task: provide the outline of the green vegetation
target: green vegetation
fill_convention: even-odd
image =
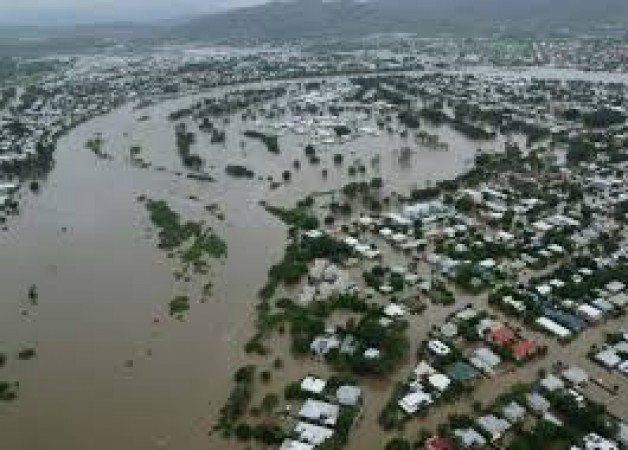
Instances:
[[[278,140],[278,136],[265,134],[258,131],[248,130],[243,133],[246,137],[259,140],[267,147],[268,151],[272,153],[279,154],[280,150]]]
[[[411,450],[414,448],[410,442],[405,439],[396,437],[396,438],[391,439],[387,444],[386,443],[385,450]]]
[[[20,351],[17,356],[19,360],[28,360],[32,359],[36,356],[36,352],[34,348],[27,348]]]
[[[221,409],[219,421],[215,428],[222,432],[225,437],[235,436],[238,440],[245,441],[253,439],[267,445],[276,445],[282,442],[285,436],[283,430],[276,425],[263,423],[251,426],[241,421],[244,417],[252,401],[256,376],[256,366],[248,365],[239,369],[234,376],[234,385],[225,406]],[[279,397],[274,394],[267,394],[262,401],[262,409],[267,413],[271,412],[279,405]]]
[[[178,296],[169,302],[169,312],[171,316],[178,315],[188,311],[190,307],[190,302],[188,296]]]
[[[185,123],[178,123],[175,128],[175,139],[177,148],[183,165],[188,168],[194,170],[200,170],[203,165],[203,160],[197,155],[191,153],[191,147],[196,139],[194,133],[188,132]]]
[[[359,411],[358,408],[342,406],[340,410],[334,435],[317,448],[323,450],[341,450],[348,444],[350,430],[354,423]]]
[[[160,201],[148,200],[146,206],[150,214],[151,222],[160,229],[159,234],[159,247],[166,250],[171,250],[181,246],[184,242],[193,237],[202,233],[202,228],[200,224],[195,222],[189,222],[182,224],[179,215],[171,209],[165,201]]]
[[[269,299],[274,293],[279,284],[293,284],[299,281],[308,271],[307,264],[317,258],[327,258],[337,262],[341,261],[350,255],[351,249],[344,244],[328,236],[324,235],[316,239],[311,239],[299,235],[299,230],[311,230],[319,227],[319,220],[312,212],[313,199],[309,198],[301,202],[293,209],[285,209],[266,205],[266,210],[279,218],[291,227],[291,240],[287,247],[282,261],[272,266],[269,272],[269,278],[267,283],[260,292],[260,296],[264,299]]]
[[[209,228],[204,229],[202,223],[196,222],[181,222],[179,215],[175,212],[163,201],[148,200],[146,204],[152,223],[159,228],[159,248],[166,250],[181,249],[180,256],[184,262],[202,266],[203,259],[206,255],[213,258],[221,258],[227,255],[227,244]],[[182,248],[186,243],[190,243],[188,247]]]
[[[247,178],[252,179],[255,175],[253,171],[243,166],[239,165],[227,165],[225,168],[225,172],[229,175],[236,178]]]
[[[104,141],[102,136],[98,135],[94,137],[89,139],[88,139],[85,145],[86,148],[91,151],[100,159],[106,159],[111,158],[103,151]]]
[[[378,423],[385,431],[391,431],[394,429],[401,429],[406,418],[406,417],[400,409],[398,405],[398,402],[402,397],[406,389],[403,383],[397,382],[390,397],[386,404],[383,408],[378,417]]]
[[[4,381],[0,381],[0,401],[7,402],[14,401],[17,397],[17,393],[18,383],[11,383]]]

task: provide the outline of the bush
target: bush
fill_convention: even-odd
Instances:
[[[189,310],[190,306],[189,298],[186,296],[178,296],[169,302],[169,312],[171,316],[183,313]]]
[[[21,350],[18,354],[18,359],[23,360],[29,360],[35,357],[36,353],[35,349],[31,348]]]
[[[385,447],[385,450],[412,450],[412,446],[407,440],[400,438],[394,438],[388,442]]]
[[[243,423],[236,425],[235,431],[235,435],[238,440],[243,441],[248,441],[252,438],[253,432],[253,431],[250,425]]]
[[[267,445],[279,445],[283,440],[285,436],[281,428],[276,425],[264,424],[258,424],[253,429],[253,434],[255,439]]]

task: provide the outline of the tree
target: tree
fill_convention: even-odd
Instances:
[[[312,158],[316,153],[316,151],[313,145],[309,144],[305,147],[305,154],[308,158]]]
[[[394,438],[388,442],[385,447],[385,450],[412,450],[412,445],[406,440],[402,438]]]
[[[291,174],[290,171],[286,170],[282,173],[282,177],[284,181],[285,182],[289,182],[291,178]]]
[[[376,177],[378,178],[373,178],[370,183],[370,187],[373,189],[381,189],[383,186],[383,182],[382,178]]]
[[[264,396],[261,403],[261,407],[265,412],[269,413],[273,411],[279,404],[279,398],[276,394],[270,393]]]
[[[238,440],[243,441],[248,441],[251,439],[253,432],[251,426],[245,423],[241,423],[236,426],[235,431],[235,435]]]
[[[335,154],[333,158],[333,161],[335,165],[341,165],[343,161],[343,155],[341,154]]]

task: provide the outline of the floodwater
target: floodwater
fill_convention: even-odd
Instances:
[[[255,294],[264,283],[269,266],[281,257],[285,241],[285,228],[258,205],[261,199],[288,205],[312,191],[334,190],[354,179],[347,174],[347,164],[358,158],[369,168],[365,180],[380,175],[397,192],[456,175],[467,168],[478,146],[446,128],[435,130],[450,146],[448,153],[417,149],[409,166],[398,164],[398,149],[408,142],[397,135],[364,136],[343,146],[320,149],[321,165],[311,167],[304,156],[305,137],[286,135],[280,139],[281,155],[272,155],[259,143],[248,139],[242,148],[242,131],[248,127],[236,116],[227,126],[227,144],[213,146],[200,131],[192,150],[204,157],[215,184],[189,180],[175,172],[183,172],[174,143],[174,125],[166,119],[171,111],[191,103],[189,98],[163,103],[138,112],[127,106],[82,125],[59,141],[55,167],[38,195],[23,194],[20,216],[9,219],[8,230],[0,235],[3,257],[0,261],[0,350],[10,356],[0,378],[21,381],[17,401],[0,404],[0,434],[3,448],[14,450],[202,449],[227,447],[207,437],[230,388],[232,372],[246,361],[242,347],[253,331]],[[135,199],[141,194],[166,201],[185,218],[206,220],[228,241],[229,255],[225,263],[213,262],[211,277],[193,276],[191,282],[176,281],[173,275],[179,265],[157,249],[144,206]],[[265,178],[270,175],[279,180],[284,169],[293,171],[292,182],[272,192],[267,181],[232,179],[223,174],[225,164],[243,164]],[[192,307],[184,322],[167,317],[167,302],[178,294],[190,294]],[[102,132],[105,151],[114,159],[102,161],[84,147],[86,140]],[[129,148],[140,144],[143,158],[154,165],[146,170],[131,166]],[[213,296],[205,303],[199,303],[201,288],[208,278],[214,282]],[[20,349],[33,346],[38,356],[30,361],[18,361],[14,356]],[[226,215],[225,222],[212,217],[203,207],[217,202]],[[31,284],[38,285],[38,305],[32,305],[26,295]],[[331,156],[339,151],[345,154],[345,165],[334,168]],[[380,155],[380,166],[373,171],[368,163],[376,155]],[[292,170],[294,159],[301,159],[301,171]],[[322,180],[321,168],[329,169],[328,179]],[[145,114],[151,117],[145,122],[136,120]]]

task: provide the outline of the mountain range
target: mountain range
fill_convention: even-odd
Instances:
[[[474,33],[496,28],[535,31],[550,31],[559,27],[581,28],[609,23],[628,24],[628,0],[282,0],[251,7],[235,9],[221,13],[201,16],[175,27],[170,31],[175,35],[199,39],[284,39],[335,36],[357,36],[376,33],[405,32],[429,35],[435,32]]]

